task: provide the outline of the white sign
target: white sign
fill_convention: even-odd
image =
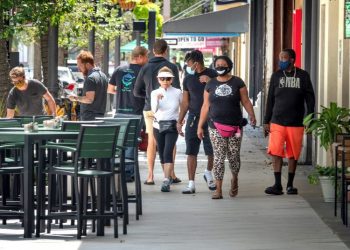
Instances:
[[[177,38],[163,38],[167,43],[169,46],[176,45],[178,44]]]
[[[183,37],[177,37],[177,44],[175,45],[169,44],[169,47],[175,49],[185,49],[183,48],[196,49],[205,48],[206,46],[206,41],[205,37],[199,37],[185,36]],[[169,39],[169,37],[165,38],[168,39]]]

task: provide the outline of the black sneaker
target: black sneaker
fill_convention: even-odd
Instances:
[[[298,189],[291,186],[290,186],[286,188],[287,194],[290,195],[297,195],[298,193]]]
[[[274,185],[269,187],[268,186],[265,190],[266,195],[267,194],[274,195],[282,195],[283,193],[283,188],[281,187],[277,187]]]

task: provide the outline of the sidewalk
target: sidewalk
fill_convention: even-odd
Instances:
[[[187,183],[186,157],[184,153],[184,139],[179,140],[176,161],[176,173],[184,182],[173,185],[170,193],[160,193],[160,185],[163,179],[160,164],[156,165],[155,187],[143,185],[143,213],[139,221],[135,221],[134,206],[130,206],[131,215],[127,236],[121,235],[119,239],[113,239],[112,234],[112,228],[107,228],[107,235],[103,237],[97,237],[91,233],[80,241],[74,239],[75,229],[53,230],[53,235],[43,235],[40,239],[24,240],[18,236],[23,231],[16,226],[0,226],[0,249],[15,249],[19,247],[30,249],[113,249],[206,249],[265,250],[290,250],[294,249],[311,250],[342,250],[348,249],[331,228],[326,225],[315,211],[303,197],[316,192],[317,187],[311,187],[303,184],[305,178],[297,182],[300,194],[296,196],[285,195],[276,197],[268,196],[264,194],[265,187],[273,183],[273,177],[271,166],[262,149],[261,138],[257,138],[254,131],[247,131],[244,137],[241,153],[242,166],[239,178],[239,195],[233,199],[228,196],[229,185],[229,171],[227,167],[224,183],[224,200],[212,200],[211,195],[203,179],[203,173],[206,164],[205,157],[199,157],[196,180],[196,193],[192,195],[182,195],[181,191]],[[147,173],[145,154],[141,154],[140,159],[142,181]],[[68,233],[63,237],[59,237],[63,232]],[[328,214],[332,215],[332,210],[327,210]],[[318,199],[314,198],[314,207]],[[9,236],[15,232],[17,236]]]

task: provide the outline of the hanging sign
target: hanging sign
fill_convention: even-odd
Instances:
[[[345,0],[344,5],[344,38],[346,39],[350,39],[350,0]]]
[[[169,44],[170,48],[177,49],[185,49],[183,48],[196,49],[205,48],[206,46],[206,41],[205,37],[188,36],[185,36],[181,37],[177,37],[177,44]],[[165,39],[169,39],[168,37]]]

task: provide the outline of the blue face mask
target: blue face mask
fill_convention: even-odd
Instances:
[[[285,70],[289,68],[288,67],[290,66],[290,61],[279,61],[279,67],[281,70]]]

